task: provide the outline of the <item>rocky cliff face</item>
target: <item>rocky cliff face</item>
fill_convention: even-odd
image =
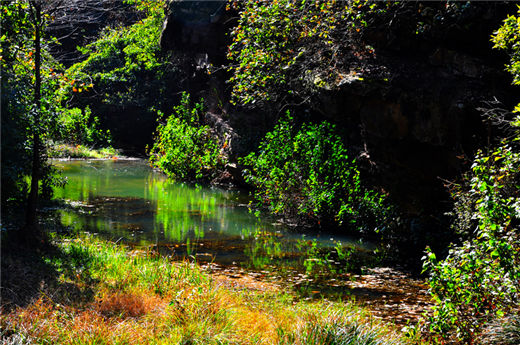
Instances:
[[[488,38],[510,9],[511,4],[477,4],[456,18],[439,18],[436,7],[426,2],[406,7],[388,24],[376,26],[363,39],[374,47],[377,54],[362,61],[356,61],[356,73],[348,73],[334,85],[325,85],[309,75],[307,87],[313,88],[313,96],[303,109],[312,117],[329,119],[340,127],[351,150],[355,151],[366,174],[392,195],[412,221],[410,227],[420,227],[419,223],[437,227],[439,222],[432,219],[443,214],[444,204],[449,200],[443,180],[453,179],[465,169],[476,149],[485,143],[487,133],[478,108],[495,99],[505,103],[506,109],[512,104],[514,91],[510,86],[510,77],[502,71],[506,58],[493,50]],[[229,44],[227,33],[233,23],[233,13],[226,13],[222,2],[203,2],[171,1],[161,43],[165,49],[193,52],[194,59],[199,54],[206,54],[210,63],[225,64],[225,48]],[[232,147],[233,153],[242,153],[253,148],[259,137],[269,126],[271,117],[258,110],[244,112],[225,104],[219,108],[213,107],[213,114],[225,122],[228,135],[234,136],[236,145]],[[206,79],[198,86],[209,98],[210,103],[225,103],[229,96],[225,83],[226,73]],[[422,20],[423,35],[413,32],[418,20]],[[218,96],[209,89],[218,90]]]

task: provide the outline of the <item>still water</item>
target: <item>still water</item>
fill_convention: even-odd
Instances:
[[[221,264],[235,264],[247,267],[261,268],[275,264],[287,265],[306,262],[307,266],[319,263],[318,253],[326,248],[362,248],[368,248],[351,238],[324,233],[311,235],[287,227],[270,218],[258,218],[250,212],[248,207],[249,197],[246,193],[174,182],[150,168],[144,160],[78,160],[54,162],[67,180],[65,187],[55,189],[55,197],[66,201],[70,207],[58,210],[62,225],[76,231],[86,231],[110,239],[138,245],[153,245],[163,248],[167,248],[179,257],[193,257],[203,261],[210,261]],[[310,253],[314,255],[313,262],[308,262]]]
[[[237,271],[280,277],[285,285],[303,297],[310,298],[353,296],[373,310],[379,317],[388,318],[403,325],[419,316],[428,302],[423,283],[393,269],[369,269],[361,276],[352,274],[356,267],[367,266],[375,256],[374,246],[346,237],[341,237],[323,232],[319,234],[305,233],[300,229],[287,227],[268,217],[255,217],[248,209],[249,196],[244,192],[197,186],[169,181],[163,175],[152,170],[144,160],[80,160],[54,162],[67,180],[65,187],[55,189],[55,197],[65,201],[65,206],[58,208],[58,223],[76,232],[89,232],[108,239],[138,246],[151,248],[180,259],[189,258],[207,266],[217,266],[232,273],[234,278]]]

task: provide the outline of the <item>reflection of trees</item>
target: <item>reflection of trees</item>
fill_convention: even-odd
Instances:
[[[181,252],[185,250],[187,255],[195,254],[202,249],[205,253],[209,250],[217,256],[231,255],[238,250],[241,261],[246,256],[247,265],[257,269],[264,269],[270,266],[276,267],[277,271],[288,271],[300,270],[312,272],[331,271],[339,269],[330,260],[337,261],[339,254],[337,244],[309,239],[302,240],[300,235],[287,232],[279,233],[277,228],[270,224],[268,219],[261,220],[248,213],[246,209],[237,207],[233,199],[238,195],[230,192],[197,187],[168,181],[161,175],[154,174],[147,166],[137,162],[117,162],[105,161],[95,163],[75,162],[64,164],[64,175],[68,177],[68,183],[65,188],[59,188],[54,192],[57,197],[72,200],[73,209],[60,210],[61,223],[75,231],[97,232],[113,239],[121,238],[135,242],[174,242]],[[339,260],[344,267],[346,260]]]
[[[214,230],[220,232],[229,227],[229,222],[226,208],[221,206],[226,204],[226,199],[213,192],[199,188],[195,188],[182,184],[174,184],[166,180],[159,179],[149,176],[146,190],[145,191],[145,198],[152,201],[156,206],[154,225],[154,232],[158,232],[164,229],[164,235],[167,240],[181,242],[185,242],[188,238],[197,239],[205,238],[205,229],[210,227]]]

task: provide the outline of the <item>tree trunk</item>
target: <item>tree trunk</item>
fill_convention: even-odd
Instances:
[[[40,123],[41,97],[41,33],[42,15],[41,0],[34,0],[30,2],[34,16],[34,22],[35,34],[34,38],[35,54],[35,73],[34,96],[34,107],[35,105],[33,128],[33,148],[32,167],[30,191],[28,198],[26,213],[26,219],[24,233],[24,239],[27,241],[33,241],[41,234],[37,222],[37,214],[38,194],[41,166],[41,160]]]

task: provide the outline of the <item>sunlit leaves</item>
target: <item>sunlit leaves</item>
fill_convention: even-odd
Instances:
[[[378,10],[376,4],[366,0],[354,0],[348,1],[328,0],[324,1],[286,0],[260,1],[248,0],[233,4],[240,12],[239,22],[231,34],[233,40],[228,50],[228,57],[233,63],[230,68],[233,73],[230,81],[233,85],[234,101],[245,104],[269,100],[278,96],[276,90],[290,91],[293,80],[287,78],[300,78],[309,68],[328,69],[333,60],[324,56],[334,56],[334,47],[340,45],[339,42],[348,30],[358,29],[367,25],[365,15],[370,12]]]
[[[472,172],[467,177],[464,186],[454,191],[456,215],[463,220],[457,223],[458,231],[470,237],[460,245],[451,247],[447,258],[439,262],[429,249],[423,266],[429,273],[430,292],[436,302],[429,320],[429,330],[443,337],[449,337],[450,331],[455,331],[458,338],[469,342],[476,338],[483,323],[488,315],[501,315],[515,306],[520,286],[520,242],[518,236],[518,222],[520,218],[520,186],[518,182],[520,175],[520,153],[513,151],[507,144],[490,151],[488,154],[481,153],[477,156],[472,166]]]
[[[164,89],[166,81],[165,77],[172,69],[171,63],[161,51],[159,45],[159,38],[164,17],[163,7],[164,1],[154,0],[147,1],[128,1],[147,14],[145,18],[128,27],[122,28],[106,28],[98,39],[85,47],[77,47],[84,56],[84,60],[71,66],[66,73],[70,81],[75,80],[70,86],[64,83],[62,93],[67,95],[95,90],[96,100],[108,104],[112,104],[119,107],[130,104],[143,106],[144,103],[150,103],[151,99],[143,100],[147,93],[156,93]],[[100,100],[96,98],[104,97]]]
[[[492,37],[492,41],[494,44],[494,48],[506,50],[510,55],[510,62],[507,66],[507,70],[513,75],[513,84],[520,85],[520,6],[518,6],[518,11],[516,15],[510,15],[503,21],[503,25],[496,31]]]
[[[220,153],[220,147],[209,126],[201,125],[201,118],[203,111],[203,100],[192,105],[190,101],[190,96],[184,92],[180,105],[174,107],[173,114],[168,117],[165,123],[158,124],[155,142],[150,152],[150,161],[153,166],[158,168],[174,179],[181,180],[199,180],[209,177],[225,164]]]
[[[291,117],[288,115],[280,120],[272,132],[267,133],[258,149],[258,153],[251,153],[240,161],[249,168],[245,170],[246,180],[256,188],[254,194],[259,206],[267,208],[272,212],[289,218],[300,219],[304,222],[336,222],[350,225],[358,230],[375,230],[384,217],[385,209],[381,195],[362,186],[359,172],[354,161],[350,159],[340,137],[334,131],[334,127],[326,122],[319,124],[304,124],[300,127],[295,126]]]

